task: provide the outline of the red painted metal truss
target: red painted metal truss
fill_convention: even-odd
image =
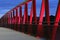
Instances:
[[[30,25],[32,24],[32,19],[34,21],[34,24],[37,24],[37,18],[36,18],[36,0],[29,0],[18,5],[19,5],[12,9],[13,9],[6,13],[4,16],[2,17],[3,19],[2,19],[2,22],[4,22],[4,20],[8,20],[8,21],[6,21],[7,22],[7,24],[28,24],[30,26],[28,27],[28,34],[31,34],[32,31],[32,29],[31,29],[32,27]],[[42,22],[43,22],[44,11],[46,16],[46,21],[47,21],[48,28],[50,26],[50,16],[49,16],[49,0],[42,0],[42,4],[41,4],[40,16],[39,16],[39,22],[38,22],[37,33],[36,33],[36,37],[42,37],[44,33],[43,31],[43,26],[42,26],[43,25]],[[55,37],[57,37],[55,36],[56,35],[56,32],[58,27],[58,23],[60,19],[60,0],[59,0],[59,3],[57,8],[56,17],[55,19],[54,27],[52,32],[52,39],[51,40],[55,40]],[[32,1],[32,6],[31,6],[31,10],[30,10],[30,19],[28,20],[28,3]],[[24,16],[22,17],[22,7],[24,5],[25,7],[24,7]],[[22,28],[22,32],[24,31],[24,28]],[[48,34],[50,33],[49,29],[48,29]],[[18,8],[19,8],[19,12],[18,12]],[[18,13],[20,13],[18,14]],[[50,35],[49,36],[50,36]]]

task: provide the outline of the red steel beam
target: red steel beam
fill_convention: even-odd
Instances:
[[[18,17],[18,7],[14,10],[16,10],[16,17]]]
[[[9,13],[10,19],[10,25],[11,23],[11,13]]]
[[[11,13],[11,25],[12,23],[12,11]]]
[[[26,2],[25,6],[24,15],[23,24],[27,24],[28,22],[28,4]],[[22,29],[22,32],[24,32],[24,26]]]
[[[22,24],[22,6],[20,6],[19,9],[19,25]],[[18,26],[18,31],[20,31],[20,26]]]
[[[28,7],[27,2],[25,5],[24,16],[23,24],[28,23]]]
[[[45,10],[46,14],[45,12],[46,15],[46,19],[49,26],[50,25],[50,21],[49,12],[49,5],[48,0],[42,0],[42,7],[41,8],[39,21],[37,32],[37,37],[39,37],[43,35],[43,29],[42,25],[44,13]]]
[[[35,37],[41,37],[43,35],[42,31],[43,29],[42,24],[43,20],[44,10],[45,12],[45,7],[44,0],[42,0],[42,4],[40,14],[39,22],[37,30],[37,36]]]
[[[32,25],[31,27],[32,23],[32,19],[33,13],[33,8],[31,6],[30,17],[28,29],[28,34],[30,35],[32,32]]]
[[[58,22],[60,21],[60,0],[59,1],[58,8],[57,9],[55,21],[52,33],[52,39],[50,40],[55,40],[56,38],[56,34],[58,26]]]
[[[8,24],[10,24],[10,15],[8,13]]]
[[[25,24],[25,13],[23,16],[23,24]]]
[[[25,7],[25,18],[26,16],[25,22],[27,25],[28,21],[28,4],[26,2]]]
[[[16,11],[14,10],[12,11],[13,17],[15,16],[14,12]]]
[[[32,4],[33,10],[33,16],[34,24],[37,24],[36,13],[36,0],[32,0]]]
[[[19,6],[21,6],[27,3],[32,1],[33,0],[29,0],[27,1],[22,3],[17,6],[21,5]]]
[[[45,8],[46,18],[48,25],[50,25],[50,21],[49,10],[49,1],[47,0],[45,0]]]
[[[20,5],[20,24],[22,24],[22,7]]]
[[[16,8],[16,17],[15,16],[16,24],[19,24],[19,22],[20,21],[18,16],[18,7]],[[16,19],[17,19],[17,20]]]
[[[50,18],[49,13],[50,15],[49,10],[49,0],[45,0],[45,10],[46,20],[48,21],[46,21],[48,25],[48,33],[47,31],[48,37],[50,37],[50,26],[49,28],[50,24]]]
[[[32,20],[33,12],[33,8],[31,6],[30,17],[30,24],[32,24]]]
[[[13,10],[12,12],[11,10],[12,18],[12,24],[15,24],[15,15],[14,14],[15,10]]]
[[[36,19],[36,0],[32,0],[32,7],[31,7],[31,11],[30,11],[30,20],[29,21],[30,23],[29,22],[28,33],[29,35],[32,33],[32,27],[31,27],[31,24],[32,24],[32,18],[33,18],[34,24],[37,24],[37,19]],[[32,17],[33,16],[33,17]]]

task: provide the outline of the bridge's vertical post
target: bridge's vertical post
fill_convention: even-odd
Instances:
[[[16,19],[15,18],[15,10],[14,8],[11,12],[12,12],[11,16],[12,14],[12,26],[15,30]]]
[[[13,12],[13,18],[15,15],[14,14],[15,10],[11,11]]]
[[[20,24],[22,24],[22,7],[20,5]]]
[[[4,14],[3,21],[4,23],[5,20],[5,18],[4,20],[5,16]],[[5,23],[4,24],[5,26]]]
[[[4,27],[6,23],[5,20],[5,14],[4,16]]]
[[[27,25],[28,21],[28,4],[26,2],[25,6],[25,10],[26,22],[25,22]]]
[[[8,25],[8,18],[6,13],[6,21]]]
[[[8,26],[10,23],[10,15],[8,13],[7,17],[8,15]]]
[[[43,35],[43,26],[42,28],[43,17],[45,9],[44,0],[42,0],[42,4],[40,13],[39,22],[37,30],[37,37],[42,37]]]
[[[32,0],[32,7],[33,11],[32,9],[33,13],[33,15],[32,19],[33,17],[32,22],[32,26],[31,24],[32,28],[31,26],[32,31],[31,35],[36,36],[36,30],[35,29],[37,28],[37,24],[36,13],[36,0]],[[32,15],[31,14],[31,16],[32,16]]]
[[[9,12],[10,20],[9,28],[11,28],[11,12]]]
[[[8,25],[9,23],[9,16],[7,14],[8,20]]]
[[[18,17],[18,6],[16,9],[16,17]]]
[[[32,24],[32,22],[33,10],[31,6],[30,17],[30,24]]]
[[[4,16],[3,18],[3,26],[4,24]]]
[[[17,30],[18,30],[17,27],[18,29],[19,22],[18,11],[18,7],[15,8],[16,12],[15,23],[16,23],[14,29]]]
[[[12,13],[12,18],[13,16],[12,20],[12,24],[15,24],[15,20],[14,16],[15,18],[14,14],[15,10],[11,11]]]
[[[10,25],[11,23],[11,12],[9,12],[10,18]]]
[[[37,24],[36,13],[36,0],[32,0],[32,4],[33,10],[33,16],[34,24]]]
[[[4,21],[2,17],[2,24],[4,27]]]
[[[58,26],[58,22],[60,21],[60,0],[59,1],[58,8],[57,9],[55,21],[52,33],[52,39],[50,40],[55,40],[56,38],[56,34]]]
[[[27,2],[25,5],[24,16],[23,24],[27,23],[28,21],[28,9]]]
[[[27,24],[28,22],[28,5],[29,4],[25,3],[24,15],[23,24]],[[23,33],[25,29],[25,28],[23,26],[22,31]]]
[[[16,8],[16,19],[18,16],[18,8]],[[18,20],[17,18],[16,22]]]
[[[11,13],[11,25],[12,23],[12,11]]]
[[[49,1],[47,0],[45,0],[45,10],[46,18],[48,25],[50,25],[50,21],[49,12]]]
[[[29,36],[32,32],[32,25],[31,27],[32,23],[32,19],[33,13],[33,8],[31,6],[30,17],[29,23],[28,32]]]
[[[19,24],[19,20],[18,13],[18,6],[16,9],[16,17],[17,21],[16,19],[16,24]]]
[[[21,24],[22,26],[22,6],[19,6],[19,20],[18,31],[21,31],[21,26],[22,28]]]
[[[44,35],[45,33],[44,37],[46,34],[46,37],[50,37],[50,26],[49,28],[50,24],[50,18],[49,13],[50,15],[49,10],[49,0],[45,0],[45,13],[46,17],[47,27],[46,25],[44,29],[48,29],[43,31],[45,31]],[[47,30],[48,30],[48,31],[47,32]]]

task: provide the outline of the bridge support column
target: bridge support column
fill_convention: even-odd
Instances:
[[[25,14],[26,18],[25,23],[28,23],[28,4],[26,2],[25,7]]]
[[[19,23],[18,11],[18,7],[15,8],[16,12],[15,10],[16,13],[15,20],[14,28],[16,31]]]
[[[42,34],[43,29],[42,25],[43,19],[44,11],[45,9],[44,0],[42,0],[42,4],[40,14],[39,22],[37,30],[37,37],[39,37],[43,36],[43,32]]]
[[[59,1],[58,8],[57,9],[55,21],[52,33],[52,39],[50,40],[55,40],[56,38],[56,34],[58,26],[58,22],[60,21],[60,0]]]
[[[22,24],[22,7],[20,5],[20,24]]]
[[[36,0],[32,0],[32,5],[30,13],[30,20],[28,30],[28,34],[30,35],[31,33],[31,35],[35,36],[36,33],[34,31],[35,29],[33,28],[36,28],[35,23],[37,25],[36,13]],[[33,22],[32,23],[32,21],[33,21]],[[33,27],[33,25],[34,25],[34,26]],[[33,35],[33,34],[34,34],[35,35]]]
[[[45,27],[44,30],[45,28],[44,32],[45,30],[44,34],[46,34],[44,36],[48,38],[50,38],[51,35],[49,34],[51,34],[50,29],[51,31],[50,27],[51,29],[50,24],[50,18],[49,13],[50,15],[49,8],[49,0],[45,0],[45,13],[46,17],[45,15],[46,18],[47,26],[43,26]],[[47,32],[47,30],[48,30],[48,31]]]
[[[33,12],[33,8],[31,6],[30,17],[28,29],[28,34],[30,35],[32,32],[32,20]]]
[[[27,2],[25,5],[24,16],[23,24],[27,23],[28,21],[28,9]]]
[[[21,31],[22,27],[22,22],[23,24],[22,20],[23,16],[22,18],[22,6],[19,6],[19,22],[18,27],[18,31]]]
[[[8,13],[8,24],[10,24],[10,15]]]
[[[49,10],[49,1],[47,0],[45,0],[45,12],[47,23],[49,25],[50,25],[50,21]]]
[[[49,12],[49,5],[48,0],[42,0],[42,4],[40,14],[39,22],[37,30],[37,37],[40,37],[44,35],[43,32],[42,22],[43,22],[44,10],[46,15],[47,24],[50,25],[50,21]]]
[[[27,3],[25,4],[24,15],[23,24],[28,24],[28,4]],[[25,26],[23,26],[22,31],[23,33],[25,30]]]
[[[11,13],[12,17],[12,24],[15,24],[15,15],[14,14],[15,10],[14,9]]]
[[[12,11],[11,13],[11,25],[12,23]]]
[[[36,0],[32,0],[32,4],[33,10],[32,9],[33,13],[33,16],[34,24],[37,24],[36,13]]]

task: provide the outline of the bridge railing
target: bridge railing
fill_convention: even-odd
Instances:
[[[40,16],[39,16],[39,20],[37,21],[37,17],[36,17],[36,0],[29,0],[18,5],[19,5],[12,9],[12,10],[9,11],[1,18],[1,25],[6,26],[7,28],[12,28],[12,29],[19,30],[21,29],[22,32],[24,32],[25,31],[25,29],[28,30],[28,34],[31,34],[31,32],[35,31],[33,34],[35,33],[36,34],[36,37],[42,37],[45,34],[43,33],[44,32],[43,30],[45,29],[43,28],[44,25],[43,25],[43,15],[44,15],[44,10],[46,15],[46,19],[47,21],[46,21],[47,24],[46,27],[48,30],[46,34],[48,34],[49,37],[50,37],[50,32],[52,33],[51,36],[52,37],[51,40],[55,40],[55,37],[56,37],[56,32],[58,27],[58,23],[60,19],[60,0],[59,0],[59,3],[57,8],[57,11],[56,11],[56,17],[55,17],[55,21],[54,21],[52,32],[50,31],[50,27],[52,27],[51,24],[50,24],[51,22],[50,22],[50,16],[49,15],[50,12],[49,12],[49,0],[42,0],[42,3],[41,4]],[[32,2],[31,10],[30,10],[31,12],[30,12],[30,17],[28,17],[28,7],[27,7],[29,2]],[[24,7],[24,16],[22,16],[22,7],[24,5],[25,7]],[[20,13],[18,17],[18,8],[21,9],[19,10]],[[16,12],[16,15],[15,15],[15,12]],[[31,18],[28,20],[28,18]],[[27,27],[28,29],[26,29]],[[33,23],[33,24],[32,24]],[[7,26],[6,25],[7,25]],[[35,30],[36,29],[36,30]]]

